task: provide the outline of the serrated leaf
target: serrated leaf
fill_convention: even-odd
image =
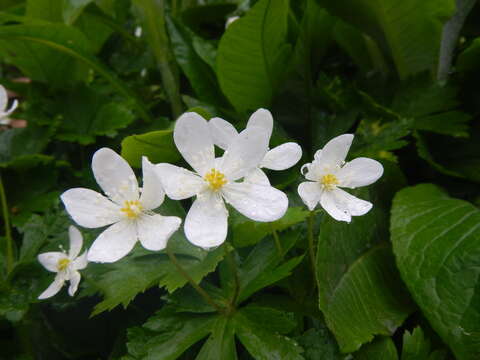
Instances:
[[[217,57],[217,74],[222,91],[238,111],[242,112],[268,106],[272,98],[275,88],[284,72],[287,58],[291,52],[291,48],[286,42],[287,29],[288,1],[284,0],[259,0],[247,14],[230,25],[220,40]]]
[[[411,332],[406,331],[403,336],[403,342],[401,360],[428,360],[429,355],[430,351],[430,343],[424,336],[422,329],[418,327]]]
[[[232,323],[229,318],[219,317],[212,328],[212,331],[209,337],[206,341],[195,359],[196,360],[226,359],[233,360],[237,360],[237,355],[234,336],[235,330]]]
[[[355,355],[355,360],[398,360],[398,356],[397,351],[393,342],[391,338],[387,337],[381,337],[366,345],[359,351]]]
[[[181,157],[173,141],[173,130],[160,130],[138,135],[132,135],[127,137],[122,140],[122,146],[121,155],[128,161],[131,166],[137,167],[141,167],[141,160],[142,156],[146,156],[152,163],[159,163],[163,162],[174,163],[180,160]]]
[[[439,188],[430,184],[424,184],[404,189],[397,194],[394,200],[391,219],[391,230],[393,247],[400,273],[416,302],[432,326],[453,351],[459,360],[477,359],[480,354],[480,322],[478,302],[475,290],[478,286],[480,250],[480,211],[473,205],[462,200],[451,198]]]
[[[41,154],[50,141],[50,137],[52,133],[51,129],[44,127],[38,127],[33,125],[22,129],[12,129],[0,132],[0,167],[6,167],[30,163],[30,165],[51,161],[51,157]]]
[[[399,327],[413,309],[411,301],[399,277],[389,243],[388,222],[388,215],[390,200],[395,192],[404,185],[403,175],[395,165],[384,163],[385,172],[383,177],[376,183],[355,193],[358,197],[373,202],[373,207],[368,214],[354,218],[350,224],[339,222],[326,215],[321,220],[317,257],[317,273],[319,297],[319,304],[328,326],[335,336],[342,352],[352,352],[359,349],[361,345],[370,341],[378,334],[389,336]]]

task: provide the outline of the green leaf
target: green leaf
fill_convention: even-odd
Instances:
[[[291,49],[290,45],[286,44],[288,5],[288,0],[260,0],[247,14],[230,25],[222,37],[219,45],[217,59],[217,74],[222,91],[238,111],[243,112],[269,106],[274,90],[281,80],[281,75],[285,73],[285,68]]]
[[[355,360],[398,360],[398,356],[397,351],[393,342],[391,338],[387,337],[381,337],[366,345],[359,351],[355,355]]]
[[[348,6],[341,2],[333,0],[320,1],[332,14],[359,28],[373,38],[383,50],[387,54],[392,58],[400,78],[405,79],[426,70],[435,71],[439,55],[442,29],[444,22],[451,17],[455,10],[455,0],[427,0],[420,3],[415,0],[405,0],[401,2],[394,0],[354,0],[349,2]]]
[[[232,323],[229,318],[223,317],[219,317],[216,321],[209,337],[206,341],[195,359],[196,360],[203,360],[222,359],[237,360],[237,354],[235,344],[234,332],[235,330]]]
[[[477,231],[480,224],[480,211],[470,203],[457,199],[451,198],[439,188],[430,184],[424,184],[404,189],[397,194],[394,200],[391,219],[391,230],[393,247],[400,273],[416,302],[432,326],[453,351],[459,360],[477,359],[480,354],[480,318],[478,296],[475,290],[479,285],[478,281],[480,252],[480,232]]]
[[[132,135],[123,139],[121,145],[122,146],[121,155],[128,161],[131,166],[137,167],[141,167],[142,156],[146,156],[152,163],[159,163],[163,162],[174,163],[179,161],[181,157],[173,141],[173,130],[160,130],[138,135]]]
[[[296,224],[303,222],[308,216],[309,212],[303,207],[289,207],[285,215],[279,220],[269,223],[263,223],[252,221],[245,217],[239,214],[235,214],[233,217],[232,231],[232,236],[235,247],[241,247],[250,246],[256,244],[266,236],[273,233],[273,231],[277,231],[277,232],[285,230]]]
[[[464,50],[458,57],[456,67],[458,71],[466,73],[478,71],[478,64],[480,57],[480,36],[472,42],[469,47]]]
[[[427,360],[430,352],[430,343],[424,336],[422,329],[419,326],[412,331],[412,333],[405,331],[403,338],[403,343],[401,360]]]
[[[316,360],[320,359],[325,360],[341,360],[345,358],[340,353],[338,346],[334,338],[324,324],[319,328],[311,328],[296,339],[305,351],[303,355],[306,360]]]
[[[404,183],[403,175],[396,167],[388,163],[384,163],[385,172],[383,177],[376,183],[353,194],[373,202],[373,209],[364,216],[354,218],[350,224],[337,221],[327,215],[321,220],[317,257],[317,273],[319,296],[319,304],[328,326],[335,336],[342,352],[352,352],[359,349],[361,345],[370,341],[377,335],[390,336],[403,322],[413,309],[410,299],[399,277],[389,243],[388,222],[388,212],[392,196]]]

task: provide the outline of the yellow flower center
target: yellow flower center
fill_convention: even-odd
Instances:
[[[212,167],[211,171],[206,174],[204,178],[209,184],[209,186],[212,190],[216,191],[220,189],[221,187],[227,183],[227,181],[224,174],[213,168]]]
[[[124,203],[124,207],[120,209],[128,218],[135,219],[142,213],[143,207],[140,202],[141,201],[135,200],[131,200],[133,201],[125,201]]]
[[[332,174],[327,174],[322,177],[320,182],[324,188],[328,190],[332,190],[335,186],[339,184],[339,182],[336,176]]]
[[[66,269],[68,266],[70,262],[70,259],[66,258],[61,258],[63,259],[58,260],[57,267],[58,271],[62,271]]]

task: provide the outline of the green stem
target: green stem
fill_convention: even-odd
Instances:
[[[240,285],[238,271],[236,262],[231,253],[227,247],[225,247],[226,257],[232,272],[233,271],[235,284],[234,285],[234,293],[232,298],[230,301],[230,307],[229,312],[233,312],[240,290]]]
[[[315,212],[311,211],[308,217],[308,242],[309,254],[312,271],[315,280],[316,278],[316,263],[315,258],[316,260],[315,252],[314,233],[313,229],[314,225],[314,213]],[[315,283],[316,285],[316,280]]]
[[[214,308],[220,313],[224,313],[225,312],[211,297],[208,293],[195,282],[181,265],[173,252],[167,247],[166,252],[172,262],[180,273],[190,284],[203,298],[206,302]]]
[[[271,224],[271,228],[273,237],[280,257],[284,256],[283,255],[283,248],[280,241],[278,234],[273,225],[274,224]]]
[[[0,174],[0,199],[2,208],[4,224],[5,229],[6,247],[6,256],[7,274],[11,272],[13,268],[14,263],[13,246],[13,240],[11,232],[11,228],[8,208],[7,201],[2,179]]]

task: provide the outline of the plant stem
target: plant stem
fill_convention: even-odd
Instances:
[[[224,313],[225,312],[211,297],[208,293],[195,282],[181,265],[173,252],[167,247],[166,252],[172,262],[180,273],[190,284],[203,298],[206,302],[214,308],[220,313]]]
[[[11,228],[8,208],[7,201],[2,179],[0,174],[0,199],[2,208],[4,225],[5,230],[6,246],[6,258],[7,274],[11,272],[13,268],[14,261],[13,248],[13,241],[11,232]]]
[[[314,279],[316,279],[316,268],[315,260],[316,258],[315,253],[314,234],[313,230],[314,222],[314,212],[310,210],[310,213],[308,217],[308,238],[309,254],[312,271],[314,278]],[[316,284],[316,280],[315,281],[315,285]]]
[[[235,283],[234,293],[232,298],[230,301],[230,307],[229,311],[231,312],[234,310],[235,304],[239,294],[240,288],[238,271],[236,262],[231,253],[227,247],[225,247],[225,249],[227,260],[232,271],[234,275],[234,279]]]
[[[278,234],[273,225],[272,223],[271,225],[272,235],[273,235],[275,243],[276,246],[280,257],[284,256],[283,255],[283,250]]]

